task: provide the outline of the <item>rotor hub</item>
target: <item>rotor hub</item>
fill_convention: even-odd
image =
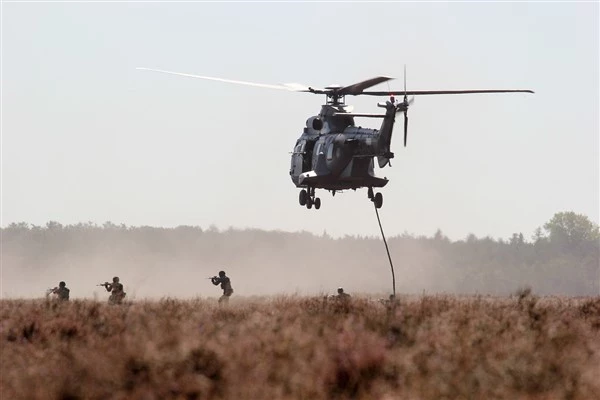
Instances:
[[[345,105],[345,95],[341,95],[334,91],[335,92],[326,93],[326,104],[329,105]]]

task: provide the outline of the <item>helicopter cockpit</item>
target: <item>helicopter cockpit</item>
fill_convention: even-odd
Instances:
[[[355,125],[353,116],[343,114],[347,113],[345,105],[323,105],[319,117],[323,122],[324,132],[321,134],[326,134],[332,132],[343,132],[345,128]]]

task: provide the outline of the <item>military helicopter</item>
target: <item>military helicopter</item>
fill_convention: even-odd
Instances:
[[[299,205],[309,208],[321,209],[321,200],[316,195],[316,189],[324,189],[330,191],[334,197],[336,192],[351,189],[367,188],[367,196],[374,204],[377,209],[383,206],[383,196],[380,192],[374,193],[373,188],[381,188],[388,184],[388,179],[374,176],[374,159],[376,158],[380,168],[391,165],[390,160],[395,157],[391,149],[391,141],[397,112],[404,114],[404,144],[406,148],[408,129],[408,110],[416,95],[473,94],[484,93],[535,92],[522,89],[410,91],[406,90],[406,66],[404,70],[404,91],[365,91],[371,87],[395,78],[380,76],[346,86],[333,85],[322,88],[315,88],[295,83],[277,85],[257,83],[139,67],[138,69],[209,80],[266,88],[325,95],[326,100],[319,114],[308,118],[302,134],[297,140],[291,156],[291,167],[289,173],[294,184],[301,189],[299,195]],[[379,114],[352,113],[351,107],[345,104],[345,98],[349,95],[389,96],[389,100],[376,104],[386,112]],[[382,119],[381,127],[377,129],[356,127],[354,117],[375,118]],[[403,96],[403,101],[397,101],[395,96]]]

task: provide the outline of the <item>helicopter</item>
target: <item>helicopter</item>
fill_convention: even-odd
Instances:
[[[141,67],[136,69],[236,84],[266,88],[325,95],[325,103],[321,107],[320,114],[309,117],[301,135],[297,140],[291,155],[291,165],[289,174],[296,187],[301,189],[299,193],[299,205],[309,208],[321,209],[321,200],[316,195],[316,189],[323,189],[331,192],[334,197],[337,192],[352,189],[367,188],[367,196],[374,204],[377,209],[383,206],[383,196],[381,192],[374,193],[374,188],[381,188],[387,185],[389,179],[376,176],[374,172],[374,159],[376,158],[379,167],[391,166],[390,160],[394,158],[394,154],[390,149],[396,114],[402,113],[404,117],[404,148],[407,144],[408,128],[408,110],[416,95],[429,95],[534,92],[527,89],[448,90],[408,91],[406,87],[406,65],[404,71],[404,91],[367,91],[367,89],[395,78],[384,76],[379,76],[346,86],[332,85],[322,88],[315,88],[295,83],[281,84],[266,84],[205,76]],[[389,96],[389,100],[376,104],[385,111],[381,114],[353,113],[351,107],[345,103],[345,96],[364,95],[382,97]],[[354,118],[380,118],[382,122],[379,129],[364,128],[356,125]],[[402,101],[397,101],[396,96],[404,96]]]

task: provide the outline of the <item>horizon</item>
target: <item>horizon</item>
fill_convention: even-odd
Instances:
[[[337,238],[322,233],[231,229],[222,231],[197,227],[170,228],[84,225],[60,226],[56,223],[37,228],[13,227],[0,231],[2,242],[0,293],[3,297],[37,297],[48,286],[64,280],[70,287],[74,298],[100,296],[104,293],[96,285],[118,275],[131,296],[146,297],[213,295],[215,287],[204,279],[220,270],[226,271],[237,295],[277,294],[282,292],[303,294],[327,292],[341,286],[353,293],[381,293],[390,289],[390,256],[394,265],[397,292],[418,293],[422,291],[462,293],[511,293],[525,285],[540,293],[577,295],[598,293],[598,226],[577,215],[555,215],[540,236],[531,238],[517,234],[510,238],[470,237],[456,241],[442,236],[388,236],[386,248],[380,236],[348,236]]]
[[[64,224],[59,221],[49,220],[45,224],[39,225],[30,223],[23,221],[10,223],[5,226],[0,226],[0,230],[8,229],[13,225],[26,224],[28,229],[37,228],[46,229],[50,229],[52,224],[58,224],[63,228],[76,227],[80,225],[105,229],[114,227],[119,229],[123,228],[128,229],[139,229],[144,228],[173,230],[181,228],[187,228],[198,229],[204,232],[209,232],[226,233],[229,231],[257,231],[270,233],[301,234],[309,234],[313,236],[322,238],[327,237],[333,239],[356,238],[373,239],[382,240],[381,233],[373,235],[351,234],[337,235],[331,234],[325,229],[321,232],[313,232],[306,230],[298,230],[268,229],[257,227],[237,227],[233,226],[223,227],[213,224],[204,227],[200,225],[189,225],[185,224],[173,226],[131,225],[110,221],[106,221],[99,223],[92,221],[81,221],[76,223]],[[496,237],[489,235],[478,235],[472,232],[461,238],[453,238],[449,236],[440,228],[436,229],[431,235],[405,231],[394,235],[385,235],[388,239],[409,237],[414,239],[427,238],[433,238],[439,234],[444,238],[454,243],[468,240],[472,237],[478,239],[489,239],[499,242],[509,240],[515,235],[519,234],[523,236],[524,243],[531,243],[538,230],[542,233],[546,230],[543,223],[531,232],[512,232],[508,237]],[[572,213],[586,218],[598,229],[598,224],[591,220],[588,216],[564,210],[556,212],[545,222],[550,222],[551,218],[562,213]],[[383,229],[385,234],[385,226]]]
[[[93,221],[82,221],[74,223],[65,224],[58,221],[50,220],[41,225],[29,223],[25,221],[13,222],[9,223],[5,226],[0,226],[2,230],[7,229],[13,224],[18,225],[22,223],[27,224],[30,229],[34,227],[46,229],[49,223],[57,223],[64,227],[75,227],[79,225],[86,225],[90,224],[95,227],[102,228],[107,224],[111,224],[118,228],[124,227],[128,229],[150,228],[157,229],[198,228],[204,232],[209,231],[214,231],[221,233],[231,230],[236,230],[243,231],[254,230],[266,232],[285,233],[307,233],[317,237],[327,236],[334,239],[342,239],[346,237],[353,237],[381,239],[381,233],[364,235],[362,234],[350,234],[336,235],[329,233],[326,229],[321,232],[314,232],[307,230],[287,230],[278,228],[272,229],[257,227],[237,227],[233,226],[223,227],[213,224],[206,226],[185,224],[173,226],[137,225],[129,225],[112,221],[97,222]],[[383,228],[386,239],[408,236],[415,238],[425,237],[427,238],[435,236],[437,232],[441,232],[443,236],[453,242],[463,241],[473,234],[478,239],[490,238],[496,241],[509,239],[514,234],[522,234],[527,243],[535,233],[538,228],[543,229],[543,224],[529,232],[512,232],[508,237],[495,237],[491,235],[481,235],[471,232],[461,238],[453,238],[447,235],[443,229],[439,228],[430,234],[405,231],[397,234],[391,235],[385,234],[385,225]]]

